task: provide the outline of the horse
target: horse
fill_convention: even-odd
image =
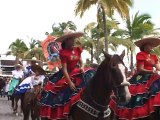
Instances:
[[[24,96],[24,106],[23,113],[24,115],[23,120],[29,120],[29,116],[31,112],[31,116],[32,120],[40,120],[40,104],[38,99],[38,95],[42,95],[41,94],[43,91],[43,87],[41,90],[41,84],[38,85],[33,87],[35,88],[32,90],[31,89],[26,92]],[[48,77],[46,76],[44,80],[43,86],[45,86],[46,82],[48,81]]]
[[[29,115],[31,111],[31,116],[32,120],[39,120],[40,118],[39,119],[40,110],[40,106],[37,101],[39,101],[37,99],[37,95],[41,92],[39,91],[35,91],[35,92],[31,90],[30,90],[25,93],[24,102],[24,112],[23,110],[24,115],[23,120],[29,120]]]
[[[95,74],[86,87],[87,88],[85,88],[80,100],[77,103],[72,106],[69,116],[68,120],[109,120],[110,118],[111,111],[108,105],[110,100],[111,95],[113,92],[114,90],[115,95],[119,98],[118,101],[123,102],[127,102],[130,100],[131,96],[128,87],[130,85],[126,78],[126,72],[127,68],[126,68],[124,63],[123,62],[123,58],[125,53],[124,50],[120,56],[115,54],[116,55],[111,55],[104,53],[105,57],[104,61],[99,65]],[[48,120],[48,118],[40,118],[43,120]]]
[[[22,94],[16,94],[16,89],[15,91],[11,97],[11,99],[13,111],[16,115],[17,116],[22,115],[23,111],[23,105],[24,95]]]

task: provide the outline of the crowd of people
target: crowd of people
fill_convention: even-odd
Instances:
[[[5,81],[5,85],[4,83],[2,90],[1,88],[0,94],[1,98],[3,97],[7,97],[9,101],[10,99],[10,98],[8,94],[9,87],[12,77],[8,76],[4,77],[5,76],[0,76],[0,80]]]
[[[44,91],[41,97],[39,102],[41,103],[41,109],[40,116],[45,118],[57,120],[58,119],[67,119],[70,112],[72,106],[79,101],[82,93],[88,83],[94,75],[96,73],[96,69],[91,67],[85,69],[84,66],[81,55],[83,49],[79,46],[74,46],[77,38],[78,38],[84,35],[80,32],[66,31],[63,35],[54,41],[61,43],[61,50],[59,51],[59,55],[61,62],[61,67],[58,72],[55,73],[49,77],[49,80],[43,89]],[[135,45],[140,48],[140,52],[136,56],[136,72],[127,79],[131,84],[129,88],[131,95],[131,100],[127,103],[117,103],[117,99],[116,96],[112,97],[109,105],[119,119],[124,119],[129,120],[143,118],[150,116],[150,114],[156,111],[155,106],[160,107],[160,74],[159,76],[160,66],[159,61],[157,55],[152,53],[153,48],[160,45],[160,39],[156,38],[152,38],[148,37],[150,38],[145,38],[136,42],[135,41]],[[23,66],[19,64],[15,65],[15,69],[16,70],[12,71],[13,78],[7,78],[6,85],[3,90],[5,91],[4,93],[10,96],[14,94],[24,94],[28,90],[34,91],[36,87],[33,87],[40,84],[39,90],[43,85],[45,76],[45,72],[42,67],[38,66],[34,60],[32,60],[31,65],[26,68],[27,72],[22,71]],[[84,80],[84,76],[88,76],[85,78]]]
[[[24,69],[24,66],[21,64],[15,64],[15,70],[12,71],[12,77],[6,76],[8,77],[5,77],[1,76],[1,81],[4,81],[3,88],[2,87],[0,94],[1,92],[1,97],[3,97],[7,96],[9,101],[10,99],[12,102],[12,107],[14,111],[14,96],[16,95],[20,95],[24,97],[25,92],[29,90],[32,90],[32,92],[36,91],[37,89],[41,89],[45,77],[44,75],[46,74],[42,67],[39,64],[39,62],[41,62],[34,57],[31,59],[27,59],[28,64],[27,65]],[[39,86],[41,87],[36,87]]]

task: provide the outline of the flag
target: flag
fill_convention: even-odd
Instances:
[[[61,47],[60,43],[55,42],[55,38],[56,39],[54,36],[48,35],[46,39],[43,41],[41,45],[42,45],[42,47],[44,54],[45,57],[49,68],[51,70],[55,69],[56,67],[60,67],[61,65],[60,59],[59,56],[59,51],[61,48]]]

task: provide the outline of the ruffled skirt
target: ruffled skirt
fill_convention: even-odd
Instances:
[[[134,75],[129,82],[131,83],[131,87],[130,85],[129,89],[132,96],[130,101],[129,102],[124,104],[116,103],[116,98],[112,98],[110,102],[110,107],[119,118],[119,119],[130,120],[142,118],[144,118],[148,116],[150,116],[151,113],[155,112],[155,108],[156,106],[160,106],[160,76],[157,74],[148,74],[144,75],[136,74],[138,75]]]
[[[13,95],[14,92],[16,87],[19,83],[19,80],[14,78],[13,78],[9,86],[8,95],[11,95],[9,96]]]
[[[80,73],[80,69],[75,69],[70,75],[70,77],[72,77],[77,89],[76,90],[76,91],[71,90],[68,84],[66,79],[63,76],[62,70],[54,74],[50,79],[45,87],[45,91],[42,95],[42,99],[40,101],[42,106],[41,107],[41,117],[45,117],[53,120],[62,119],[67,119],[69,113],[72,106],[73,105],[81,98],[81,94],[83,93],[83,90],[87,84],[94,75],[95,74],[95,70],[91,69],[85,69],[85,73]]]
[[[25,83],[27,84],[23,84],[17,87],[15,91],[15,94],[18,95],[25,94],[23,93],[27,92],[27,90],[29,90],[31,88],[29,83]]]

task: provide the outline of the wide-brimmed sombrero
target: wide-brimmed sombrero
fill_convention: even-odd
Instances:
[[[38,71],[40,75],[45,75],[46,73],[44,69],[43,71],[43,68],[38,65],[32,65],[31,68],[32,71],[34,72]]]
[[[20,64],[15,64],[14,67],[17,68],[21,68],[22,70],[23,66]]]
[[[64,32],[64,34],[60,37],[55,40],[57,42],[62,42],[67,38],[78,38],[82,36],[83,36],[83,32],[76,32],[69,29],[65,29]]]
[[[160,45],[160,39],[159,38],[147,37],[149,38],[144,38],[141,40],[135,42],[135,45],[138,47],[140,47],[146,44],[150,44],[152,47],[156,47]]]
[[[43,62],[39,60],[38,61],[36,57],[32,57],[32,59],[24,59],[24,61],[28,61],[39,62]]]

